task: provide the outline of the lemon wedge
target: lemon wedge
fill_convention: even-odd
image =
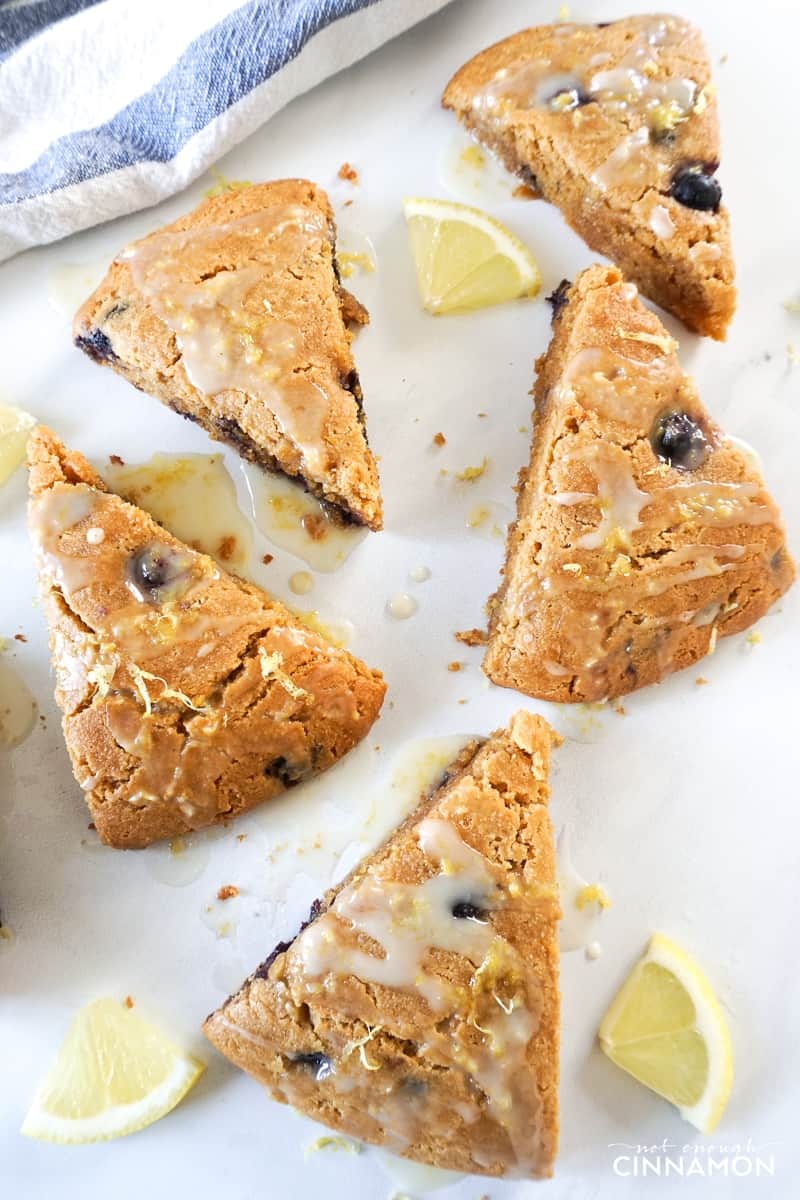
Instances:
[[[646,1086],[678,1107],[682,1117],[707,1135],[717,1126],[726,1106],[732,1085],[733,1061],[730,1036],[722,1009],[705,975],[685,951],[658,932],[651,939],[648,949],[619,991],[598,1029],[601,1047],[613,1062]]]
[[[113,999],[100,999],[86,1006],[76,1016],[52,1066],[24,1120],[21,1132],[28,1137],[56,1143],[83,1144],[124,1136],[143,1129],[173,1109],[197,1080],[205,1067],[171,1044],[162,1033]]]
[[[540,270],[527,247],[499,222],[478,209],[448,201],[412,197],[404,200],[404,210],[422,303],[429,312],[436,314],[481,308],[516,298],[536,296],[541,284]]]
[[[26,412],[18,408],[0,402],[0,487],[5,483],[23,459],[29,432],[36,423],[35,419]]]

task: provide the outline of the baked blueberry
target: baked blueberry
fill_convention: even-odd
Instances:
[[[102,330],[96,328],[91,330],[86,334],[79,335],[75,340],[75,345],[97,363],[102,363],[116,360],[117,356],[114,351],[110,340]]]
[[[579,83],[575,82],[560,87],[545,99],[546,106],[555,112],[567,112],[590,103],[593,98],[583,90]]]
[[[192,560],[187,554],[174,550],[159,542],[153,542],[136,552],[129,561],[128,585],[138,598],[156,603],[177,599],[189,585]]]
[[[691,209],[703,211],[718,211],[722,196],[722,188],[712,172],[715,168],[709,164],[695,163],[681,165],[673,175],[669,191],[670,195],[681,204]]]
[[[291,1060],[294,1064],[307,1069],[314,1074],[316,1081],[321,1081],[329,1077],[333,1071],[333,1064],[327,1056],[319,1052],[313,1052],[294,1055]]]
[[[309,774],[309,764],[292,762],[284,756],[278,756],[264,768],[264,774],[269,777],[277,778],[286,789],[295,785]]]
[[[696,420],[685,411],[673,410],[662,414],[657,420],[651,433],[651,444],[655,454],[674,468],[681,470],[694,470],[704,462],[709,449],[708,438]]]
[[[472,920],[481,923],[486,923],[488,920],[488,913],[483,909],[469,901],[458,901],[452,905],[452,915],[459,919]]]
[[[571,281],[565,278],[561,280],[557,287],[546,299],[552,310],[551,320],[555,321],[560,315],[561,311],[568,301],[568,294],[571,287]]]

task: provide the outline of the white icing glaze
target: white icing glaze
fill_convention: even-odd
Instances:
[[[452,913],[455,903],[468,902],[489,911],[503,900],[488,860],[465,843],[453,823],[433,816],[421,820],[416,832],[420,847],[438,870],[418,883],[401,883],[372,872],[340,891],[331,908],[304,931],[294,948],[303,969],[301,988],[312,995],[330,978],[352,976],[361,980],[417,993],[438,1016],[462,1014],[481,1033],[481,1043],[464,1041],[449,1031],[449,1022],[431,1023],[428,1040],[419,1053],[428,1060],[465,1069],[486,1098],[491,1115],[506,1129],[520,1167],[536,1152],[523,1106],[513,1102],[525,1074],[525,1050],[538,1022],[526,1003],[524,988],[515,981],[512,995],[496,994],[497,978],[523,979],[516,951],[496,932],[489,917],[459,918]],[[391,1081],[381,1091],[379,1076],[374,1102],[370,1100],[368,1114],[379,1121],[393,1148],[405,1148],[420,1137],[425,1115],[425,1104],[392,1090]],[[430,950],[449,951],[465,957],[475,966],[466,1013],[463,991],[430,969]],[[355,935],[371,939],[379,953],[368,953],[356,944]],[[481,1008],[479,1024],[475,1006],[484,993],[497,1002]]]
[[[650,228],[659,239],[666,240],[672,237],[676,231],[676,227],[668,210],[663,204],[655,203],[652,208],[649,221]]]
[[[611,443],[597,442],[570,456],[570,462],[580,461],[588,464],[597,482],[597,492],[587,499],[584,493],[555,493],[562,498],[556,503],[579,504],[593,501],[599,505],[601,518],[596,528],[580,536],[574,543],[578,549],[598,549],[605,546],[625,547],[630,545],[630,535],[639,528],[642,510],[651,502],[651,494],[640,490],[633,479],[629,456],[623,449]]]
[[[325,389],[292,368],[303,360],[303,330],[274,316],[264,289],[264,270],[255,264],[235,270],[219,269],[207,279],[193,278],[189,250],[222,247],[228,234],[252,243],[254,260],[269,243],[289,265],[306,253],[318,252],[327,234],[322,214],[310,214],[300,206],[288,205],[272,213],[257,213],[224,224],[180,232],[157,233],[131,246],[120,257],[128,263],[135,282],[155,312],[174,334],[181,352],[181,363],[192,386],[213,397],[232,390],[262,401],[275,416],[284,434],[299,448],[307,469],[317,474],[327,466],[323,432],[330,401]]]

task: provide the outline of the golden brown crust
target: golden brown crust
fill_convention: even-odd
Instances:
[[[105,491],[101,480],[80,455],[66,450],[49,430],[38,428],[29,441],[31,529],[38,554],[40,579],[67,748],[101,840],[112,846],[134,848],[232,818],[331,765],[363,738],[378,715],[385,689],[382,677],[345,652],[334,648],[258,588],[223,572],[212,560],[185,547],[142,510]],[[155,546],[178,563],[187,587],[173,598],[138,599],[131,588],[131,565],[144,548]]]
[[[215,439],[229,442],[246,458],[301,480],[346,520],[380,529],[382,518],[377,469],[364,432],[361,392],[347,322],[366,324],[367,312],[338,282],[335,258],[335,225],[327,194],[311,182],[285,179],[207,198],[194,210],[142,240],[114,260],[101,284],[76,313],[73,329],[75,341],[93,360],[108,366],[179,413],[199,423]],[[284,373],[276,385],[286,392],[288,405],[301,408],[308,398],[295,395],[299,383],[311,384],[326,401],[313,457],[270,405],[268,396],[240,390],[233,385],[209,394],[191,381],[190,361],[175,332],[157,312],[153,296],[142,292],[142,279],[134,275],[137,257],[163,245],[171,256],[168,269],[181,286],[196,287],[225,271],[228,279],[249,277],[241,309],[251,321],[291,328],[296,342],[293,359],[279,364]],[[299,213],[314,231],[305,241],[290,230],[277,235],[274,227],[289,213]],[[175,236],[183,232],[192,236],[176,242]],[[263,216],[263,227],[251,228]]]
[[[670,172],[683,164],[718,165],[720,155],[717,111],[707,54],[699,31],[679,18],[640,16],[622,19],[602,28],[590,25],[553,25],[527,29],[488,48],[462,66],[445,88],[442,102],[513,170],[562,210],[567,220],[592,249],[611,258],[649,297],[680,318],[692,330],[723,340],[735,307],[734,271],[727,210],[701,211],[683,206],[668,193]],[[507,72],[506,83],[544,63],[553,79],[576,73],[585,88],[598,72],[619,73],[620,63],[631,61],[631,48],[638,39],[652,37],[660,21],[676,23],[664,46],[654,45],[649,62],[643,55],[640,78],[678,90],[687,79],[695,85],[694,106],[659,143],[641,149],[641,170],[618,169],[612,176],[607,165],[612,154],[641,127],[645,115],[635,102],[627,105],[586,102],[564,112],[530,102],[530,88],[520,87],[490,112],[482,101],[489,88],[503,95],[497,72]]]
[[[283,946],[205,1023],[204,1032],[221,1052],[264,1084],[272,1095],[333,1128],[423,1162],[451,1169],[489,1174],[550,1175],[556,1150],[559,1016],[557,921],[559,915],[552,834],[547,808],[547,776],[552,732],[540,717],[520,711],[507,729],[465,749],[439,786],[384,844],[312,910],[312,919],[290,946]],[[389,906],[405,932],[395,946],[391,922],[383,937],[401,962],[415,936],[413,918],[427,885],[441,880],[422,834],[432,825],[449,829],[462,853],[479,855],[499,890],[485,918],[493,940],[485,958],[437,949],[438,921],[464,925],[449,908],[421,919],[419,969],[411,969],[407,984],[370,979],[370,966],[382,952],[373,939],[342,922],[342,901],[378,884],[371,907],[380,909],[381,888],[390,895]],[[530,1033],[520,1049],[504,1037],[510,1027],[493,1024],[502,1000],[519,1021],[531,1017]],[[329,937],[341,938],[333,969],[319,976],[310,968]],[[460,859],[439,868],[459,879]],[[499,1092],[514,1099],[511,1108],[495,1107]],[[509,1001],[509,963],[513,963],[515,998]],[[361,976],[347,957],[361,953]],[[421,971],[427,980],[423,995],[417,986]],[[467,890],[469,870],[460,877]]]
[[[794,580],[795,568],[785,546],[780,516],[752,462],[709,420],[689,378],[683,374],[666,330],[614,268],[595,266],[580,274],[554,318],[554,336],[546,354],[537,364],[534,434],[530,466],[519,476],[517,518],[509,533],[502,585],[490,602],[490,628],[484,670],[494,682],[540,698],[558,701],[593,701],[621,695],[701,659],[714,648],[717,637],[737,632],[757,621]],[[690,413],[708,441],[708,455],[693,469],[678,468],[656,455],[651,439],[656,422],[666,412]]]

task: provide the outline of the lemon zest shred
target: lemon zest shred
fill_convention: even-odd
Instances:
[[[382,1028],[381,1024],[373,1027],[367,1026],[368,1033],[362,1038],[351,1042],[346,1046],[342,1057],[346,1059],[353,1051],[358,1050],[360,1059],[362,1064],[367,1071],[375,1071],[380,1069],[380,1065],[369,1062],[366,1054],[365,1047]]]
[[[484,457],[481,463],[475,466],[468,466],[454,474],[459,481],[471,482],[483,475],[489,465],[489,461],[488,457]]]
[[[617,336],[625,340],[636,341],[653,345],[661,349],[664,354],[673,353],[678,347],[679,343],[668,334],[660,335],[648,333],[644,331],[630,332],[624,330],[622,326],[618,326],[616,332]]]
[[[151,715],[152,701],[145,681],[162,683],[164,689],[158,699],[174,699],[193,711],[198,712],[206,711],[205,707],[197,705],[183,692],[170,686],[164,678],[149,672],[134,663],[128,664],[128,670],[134,680],[134,685],[141,696],[145,705],[146,715]]]
[[[281,668],[283,657],[281,653],[276,651],[271,654],[262,645],[258,651],[262,674],[265,679],[275,678],[293,699],[304,699],[308,697],[309,693],[295,683]]]
[[[363,1148],[360,1143],[338,1135],[324,1135],[319,1137],[305,1148],[304,1157],[306,1161],[311,1155],[324,1149],[339,1150],[354,1154],[360,1154]]]
[[[589,904],[596,903],[600,909],[605,909],[611,907],[612,902],[605,890],[600,884],[595,883],[591,884],[587,884],[580,889],[577,894],[574,902],[575,906],[579,911],[583,911]]]

